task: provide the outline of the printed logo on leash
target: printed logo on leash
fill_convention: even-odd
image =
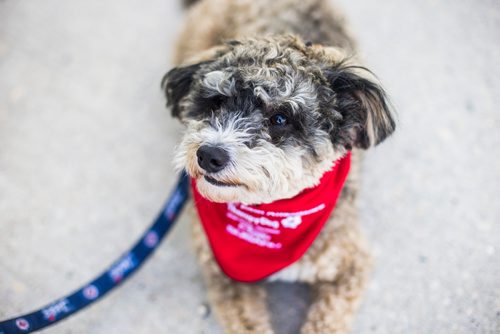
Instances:
[[[159,238],[157,233],[153,231],[149,231],[144,238],[144,242],[147,247],[151,248],[155,247],[158,243],[159,242]]]
[[[121,281],[126,274],[134,269],[136,265],[136,261],[132,253],[128,253],[123,257],[114,265],[112,267],[109,271],[109,275],[114,282],[116,283]]]
[[[177,189],[173,195],[172,196],[171,200],[168,204],[163,213],[167,218],[171,220],[175,217],[176,213],[176,209],[178,208],[180,203],[184,200],[184,196],[183,192]]]
[[[30,328],[30,324],[29,323],[26,319],[22,318],[20,318],[15,321],[17,327],[21,330],[28,330]]]
[[[99,291],[97,287],[96,286],[91,284],[84,288],[82,292],[83,296],[88,300],[92,300],[96,299],[99,295]]]
[[[45,319],[49,321],[55,321],[58,315],[68,313],[72,311],[73,309],[70,303],[67,299],[62,299],[60,300],[55,302],[43,309],[42,308],[42,313]]]
[[[239,203],[213,203],[201,196],[196,187],[196,182],[192,180],[192,189],[195,203],[199,216],[215,257],[222,270],[230,277],[238,281],[247,282],[252,282],[260,280],[282,269],[296,261],[305,253],[319,233],[331,214],[346,178],[350,167],[350,154],[336,162],[334,167],[323,175],[318,186],[305,190],[293,198],[280,200],[269,204],[251,205],[246,205]]]

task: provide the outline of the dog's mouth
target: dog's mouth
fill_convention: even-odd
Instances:
[[[209,183],[216,186],[223,187],[236,187],[241,185],[242,184],[223,182],[215,179],[215,178],[205,175],[204,174],[204,179]]]

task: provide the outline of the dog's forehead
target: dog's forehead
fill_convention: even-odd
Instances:
[[[220,94],[226,96],[235,96],[242,89],[249,89],[253,90],[254,95],[267,103],[288,103],[299,105],[311,106],[312,101],[316,98],[316,83],[319,69],[309,61],[305,53],[295,48],[281,46],[275,43],[258,43],[254,45],[239,45],[210,65],[202,76],[201,84],[207,95]]]
[[[232,51],[225,55],[226,60],[233,61],[239,63],[251,63],[262,66],[264,65],[285,64],[292,66],[299,66],[305,64],[307,60],[306,54],[301,50],[288,44],[284,45],[274,42],[260,41],[252,41],[254,42],[244,43],[233,48]]]

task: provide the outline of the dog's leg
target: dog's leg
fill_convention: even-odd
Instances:
[[[241,333],[269,334],[273,333],[268,312],[266,306],[266,293],[263,286],[257,285],[242,284],[228,281],[230,280],[221,274],[210,273],[205,276],[207,285],[209,298],[215,313],[224,329],[228,333],[240,334]]]
[[[313,301],[308,313],[306,322],[302,328],[301,334],[319,334],[323,333],[334,334],[346,333],[349,329],[359,301],[367,281],[368,276],[371,266],[371,257],[360,234],[358,229],[352,226],[344,226],[335,231],[335,244],[342,245],[340,254],[336,254],[341,257],[340,265],[335,279],[331,282],[325,281],[318,281],[312,285],[313,293]]]
[[[269,334],[273,333],[269,315],[266,304],[266,292],[264,287],[259,284],[241,284],[233,281],[223,274],[217,264],[213,256],[207,240],[202,230],[201,223],[196,219],[192,222],[195,248],[200,263],[207,287],[209,300],[215,314],[226,333],[233,334]]]

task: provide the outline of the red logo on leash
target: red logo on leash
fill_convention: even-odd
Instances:
[[[144,244],[150,248],[152,248],[154,247],[158,244],[159,238],[156,232],[152,231],[151,231],[149,232],[148,232],[144,239]]]
[[[16,326],[21,330],[28,330],[30,328],[30,324],[29,323],[26,319],[22,318],[20,318],[16,320]]]
[[[98,288],[94,285],[89,285],[83,289],[83,295],[86,299],[91,300],[92,300],[98,297],[99,293],[99,292]]]

